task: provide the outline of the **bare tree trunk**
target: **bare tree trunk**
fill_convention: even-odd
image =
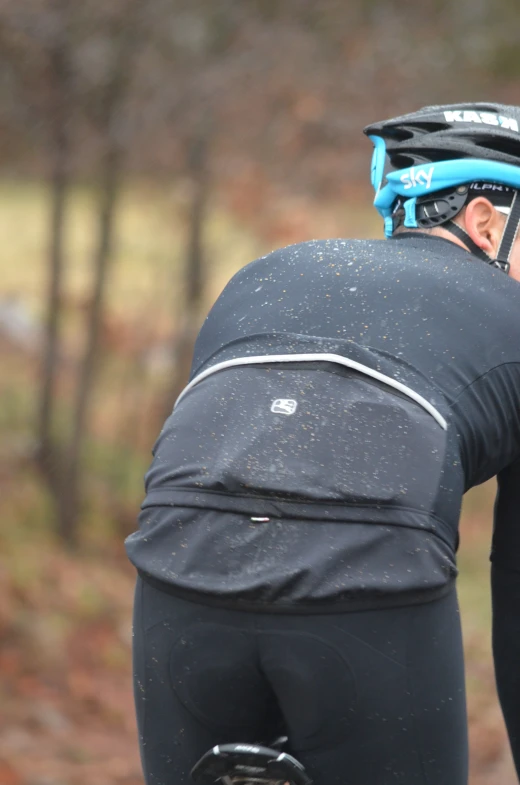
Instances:
[[[185,306],[182,324],[174,345],[175,367],[173,383],[168,393],[163,409],[163,418],[170,414],[173,404],[187,382],[191,368],[193,347],[200,326],[201,308],[204,291],[204,254],[203,250],[204,230],[210,186],[209,169],[208,163],[211,131],[211,119],[207,115],[203,118],[197,133],[192,140],[188,156],[189,171],[193,187],[191,203],[189,208],[187,248],[184,273],[185,289]]]
[[[69,546],[77,544],[79,514],[81,497],[80,476],[81,460],[88,419],[88,406],[94,381],[99,344],[99,335],[103,312],[107,274],[112,253],[116,209],[123,163],[123,149],[120,134],[120,115],[130,78],[130,64],[135,57],[137,28],[135,14],[139,7],[137,1],[132,8],[132,19],[128,19],[125,29],[120,33],[119,47],[102,109],[101,130],[106,140],[106,149],[103,157],[100,192],[98,232],[98,244],[94,259],[94,286],[87,321],[87,342],[79,376],[72,435],[67,453],[66,470],[66,479],[61,498],[59,528],[60,535]]]
[[[100,198],[99,227],[98,245],[94,262],[94,288],[87,320],[87,343],[78,381],[72,436],[67,453],[66,472],[66,483],[62,490],[59,521],[59,532],[64,541],[72,546],[77,543],[77,526],[80,497],[80,465],[81,453],[85,436],[88,414],[88,405],[94,379],[99,340],[100,326],[103,312],[106,278],[112,253],[114,226],[121,168],[121,153],[112,145],[106,156]]]
[[[50,185],[51,193],[51,207],[48,287],[46,300],[47,304],[47,324],[42,366],[41,385],[39,393],[38,434],[38,446],[37,459],[40,470],[56,502],[60,494],[61,478],[59,450],[52,437],[52,425],[56,391],[56,382],[59,353],[59,331],[61,311],[61,295],[64,261],[64,232],[68,193],[70,182],[70,142],[69,121],[71,90],[71,72],[66,31],[61,29],[54,46],[49,53],[49,65],[51,88],[51,116],[52,168]]]

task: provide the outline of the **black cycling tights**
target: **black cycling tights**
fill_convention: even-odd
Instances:
[[[467,737],[462,647],[456,593],[427,604],[391,609],[320,615],[281,615],[244,612],[191,603],[137,580],[134,634],[135,694],[143,766],[147,785],[188,785],[190,768],[214,744],[230,742],[271,742],[278,733],[289,736],[289,749],[305,766],[315,785],[467,785]]]

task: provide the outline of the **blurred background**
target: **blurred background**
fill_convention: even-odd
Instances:
[[[275,247],[316,237],[383,236],[368,184],[371,147],[360,131],[366,123],[435,103],[465,100],[493,100],[520,104],[519,7],[516,0],[348,0],[0,0],[0,784],[14,785],[140,785],[141,779],[132,704],[130,655],[133,573],[123,554],[123,538],[134,529],[152,445],[188,373],[191,347],[203,316],[235,270]],[[488,556],[494,483],[471,492],[465,503],[460,560],[472,760],[471,785],[508,785],[516,783],[495,692],[489,638]]]

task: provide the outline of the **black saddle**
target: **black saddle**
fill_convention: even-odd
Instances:
[[[254,744],[238,743],[215,746],[202,757],[192,770],[191,776],[196,785],[212,785],[217,782],[226,785],[313,785],[301,763],[291,756],[279,749],[284,740],[278,740],[272,748]]]

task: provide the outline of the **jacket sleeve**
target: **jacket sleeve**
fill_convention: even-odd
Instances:
[[[493,650],[497,688],[517,771],[520,779],[520,459],[501,472],[498,477],[498,492],[495,507],[495,520],[491,558],[492,562],[491,580],[493,615]]]

